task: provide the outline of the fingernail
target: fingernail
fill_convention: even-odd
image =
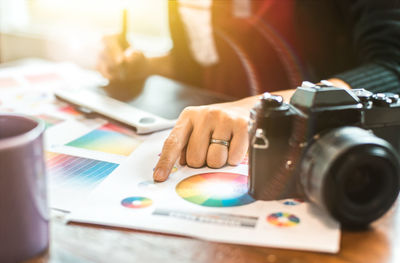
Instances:
[[[154,173],[153,176],[154,180],[158,182],[162,182],[166,180],[166,173],[163,169],[159,168],[157,168]]]

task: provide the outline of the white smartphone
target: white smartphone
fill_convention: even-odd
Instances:
[[[167,119],[156,115],[146,111],[141,110],[130,105],[101,94],[92,90],[81,88],[83,89],[60,89],[55,92],[55,98],[73,105],[84,112],[93,113],[100,116],[120,123],[128,126],[135,130],[137,134],[146,134],[166,129],[171,128],[175,125],[176,119]]]

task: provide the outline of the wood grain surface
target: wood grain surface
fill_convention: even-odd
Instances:
[[[275,263],[328,262],[393,263],[400,263],[400,210],[398,201],[384,217],[373,223],[369,229],[361,231],[342,231],[341,248],[339,254],[330,254],[238,245],[226,244],[210,242],[183,237],[173,236],[123,229],[106,228],[79,224],[65,224],[65,214],[57,211],[52,211],[51,224],[51,247],[46,254],[31,260],[27,263],[39,263],[46,262],[57,263],[122,262],[144,262],[148,263],[173,262],[192,262],[207,263],[212,262],[221,263],[226,262],[233,263],[266,262]]]

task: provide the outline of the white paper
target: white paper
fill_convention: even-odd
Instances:
[[[99,186],[92,193],[84,204],[70,215],[69,220],[79,222],[98,224],[189,236],[212,241],[252,245],[317,251],[334,253],[338,252],[340,236],[339,224],[323,211],[305,202],[301,203],[291,200],[282,200],[269,202],[257,201],[246,205],[229,207],[209,207],[196,204],[183,199],[176,191],[176,187],[181,181],[194,175],[225,172],[243,175],[247,175],[247,165],[240,165],[236,167],[226,167],[218,170],[206,168],[196,169],[177,166],[178,170],[164,183],[152,183],[152,173],[162,147],[163,142],[168,132],[154,134],[128,161],[121,164],[119,168]],[[151,206],[140,208],[125,208],[120,202],[128,197],[143,197],[152,200]],[[282,222],[289,225],[279,227],[268,221],[267,217],[281,212],[285,215],[293,215],[299,219],[299,223]],[[222,184],[216,190],[222,195],[225,190],[229,195],[229,190]],[[286,201],[297,205],[284,205]]]

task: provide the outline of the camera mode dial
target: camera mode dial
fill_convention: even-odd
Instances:
[[[377,93],[372,96],[373,105],[376,106],[381,106],[386,107],[384,106],[389,106],[393,101],[387,94],[383,93]]]
[[[387,95],[385,96],[388,97],[390,100],[391,98],[392,103],[397,103],[399,99],[399,95],[394,93],[390,93],[388,92],[383,94]]]

